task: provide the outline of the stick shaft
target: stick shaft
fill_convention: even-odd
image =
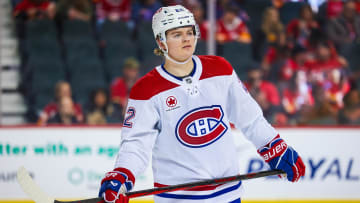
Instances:
[[[251,179],[257,178],[274,175],[279,175],[284,173],[283,171],[279,170],[268,170],[270,171],[265,171],[254,173],[252,173],[241,175],[232,176],[221,178],[206,180],[194,182],[182,184],[163,187],[158,188],[154,188],[136,191],[126,193],[127,196],[131,198],[143,196],[153,195],[162,193],[167,192],[189,189],[200,186],[226,183],[236,181]]]
[[[154,188],[136,191],[126,193],[127,197],[133,198],[143,196],[154,195],[166,192],[189,189],[201,186],[216,184],[221,184],[236,181],[252,179],[269,176],[282,174],[285,172],[278,170],[268,170],[270,171],[265,171],[254,173],[252,173],[241,175],[232,176],[221,178],[206,180],[194,182],[182,184],[163,187],[158,188]],[[55,200],[54,203],[98,203],[103,202],[102,198],[90,198],[92,199],[87,199],[75,201],[70,201],[72,202],[66,201],[67,202]]]

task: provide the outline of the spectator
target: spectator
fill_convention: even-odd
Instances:
[[[126,106],[127,99],[131,89],[137,80],[139,75],[139,63],[136,59],[132,58],[128,58],[124,63],[123,68],[123,76],[115,79],[111,86],[111,98],[112,102],[116,103],[124,107]]]
[[[232,4],[231,0],[219,0],[217,1],[216,2],[216,19],[220,19],[223,16],[226,11],[227,7],[235,5],[233,4]]]
[[[311,53],[313,53],[319,43],[326,43],[330,46],[331,50],[331,52],[335,54],[336,52],[336,50],[333,44],[334,43],[329,40],[327,33],[324,32],[323,29],[314,29],[310,34],[309,38],[308,39],[308,46],[306,47],[310,53],[310,55],[314,55]]]
[[[328,74],[327,79],[322,86],[324,88],[325,92],[325,96],[334,106],[335,107],[339,109],[343,107],[343,98],[346,93],[350,90],[350,84],[347,78],[344,73],[339,69],[334,69],[328,72]]]
[[[237,16],[238,12],[238,8],[234,7],[227,7],[222,17],[217,23],[217,27],[216,40],[220,43],[235,41],[243,43],[251,43],[251,36],[247,27],[245,23]]]
[[[300,116],[299,114],[298,124],[313,125],[336,125],[337,121],[336,120],[338,109],[334,107],[334,105],[329,101],[325,95],[325,91],[323,87],[319,86],[314,86],[314,95],[314,105],[312,106],[306,105],[308,106],[303,106],[302,110],[299,112]]]
[[[13,9],[17,6],[15,5],[17,5],[24,0],[11,0],[11,5]]]
[[[327,0],[326,11],[326,15],[328,19],[330,19],[335,18],[339,16],[343,10],[343,6],[344,2],[341,0]]]
[[[326,0],[320,4],[316,9],[318,9],[316,17],[319,24],[323,29],[325,25],[326,25],[328,20],[336,17],[341,14],[343,7],[343,1],[341,0]]]
[[[277,81],[279,77],[280,68],[286,63],[286,61],[290,56],[290,48],[288,47],[284,44],[276,44],[273,46],[268,47],[264,56],[261,60],[261,66],[263,69],[263,74],[265,79],[272,81]]]
[[[161,3],[165,6],[170,6],[180,4],[176,1],[178,0],[161,0]]]
[[[193,10],[191,9],[197,6],[201,6],[200,2],[198,1],[200,0],[176,0],[177,3],[175,4],[180,4],[184,6],[186,8],[190,10]]]
[[[305,72],[300,71],[293,75],[293,76],[290,81],[289,86],[283,89],[282,92],[282,106],[289,120],[290,125],[291,124],[295,124],[297,123],[303,109],[309,106],[313,106],[314,104],[314,99],[312,95],[312,91],[309,85],[307,84]]]
[[[337,55],[336,50],[332,48],[330,44],[326,42],[319,42],[315,47],[314,54],[314,58],[306,62],[305,65],[308,70],[309,74],[309,81],[312,83],[321,85],[327,80],[329,79],[326,77],[330,75],[327,73],[334,69],[341,69],[347,67],[347,62],[345,58],[341,56]]]
[[[278,91],[276,87],[272,82],[266,81],[262,79],[262,71],[259,66],[260,65],[254,64],[253,63],[253,67],[249,70],[248,75],[248,79],[245,83],[245,85],[249,92],[255,99],[258,102],[264,113],[264,116],[271,121],[273,121],[273,119],[280,105],[280,99]]]
[[[358,90],[354,89],[353,89],[347,93],[344,97],[343,100],[344,104],[344,108],[340,110],[338,116],[338,120],[339,124],[359,125],[360,125],[360,95]]]
[[[344,8],[342,14],[340,15],[336,18],[330,20],[327,27],[327,32],[330,40],[332,40],[338,50],[341,50],[343,46],[349,45],[355,41],[360,41],[360,16],[357,15],[356,12],[355,2],[351,0],[348,1],[344,3]]]
[[[13,14],[15,17],[19,17],[26,20],[41,19],[46,18],[53,19],[55,15],[56,7],[55,3],[48,0],[22,0],[21,2],[16,5],[14,9]]]
[[[96,12],[97,20],[100,24],[106,20],[107,19],[111,21],[122,21],[126,22],[130,19],[131,15],[131,0],[96,0]]]
[[[306,4],[301,7],[299,17],[300,15],[300,18],[292,20],[287,26],[287,37],[290,41],[291,39],[292,44],[298,44],[303,46],[306,47],[308,46],[308,40],[312,30],[317,29],[320,27],[314,17],[314,14],[310,5]]]
[[[204,18],[204,11],[203,7],[199,4],[197,4],[197,5],[189,9],[193,12],[193,13],[195,20],[199,26],[200,32],[200,39],[203,40],[207,40],[208,36],[207,37],[208,33],[209,27],[210,26],[207,20],[205,19]]]
[[[220,19],[224,14],[226,11],[228,7],[232,7],[237,8],[237,13],[236,15],[242,19],[240,20],[242,20],[247,23],[249,21],[249,17],[245,10],[243,9],[241,9],[241,7],[244,3],[244,1],[242,0],[220,0],[216,1],[216,19]],[[207,3],[206,3],[202,5],[207,7]],[[188,1],[190,0],[186,0]],[[205,2],[207,2],[206,0]]]
[[[94,125],[101,125],[109,123],[122,123],[122,117],[123,119],[122,111],[122,107],[118,104],[114,104],[109,101],[108,92],[104,89],[98,89],[94,91],[91,93],[90,103],[87,107],[86,112],[87,110],[86,117],[87,124]]]
[[[69,83],[64,81],[60,81],[56,84],[55,89],[55,94],[54,101],[45,106],[45,107],[41,113],[38,122],[39,125],[43,125],[47,123],[49,119],[53,117],[59,112],[59,108],[60,102],[63,97],[70,97],[70,99],[72,94],[71,91],[71,87]],[[74,105],[73,103],[73,111],[75,116],[78,123],[81,123],[83,120],[82,108],[79,104],[75,103]]]
[[[92,16],[92,5],[90,1],[91,0],[59,0],[57,8],[57,19],[61,21],[65,19],[74,20],[90,21]]]
[[[160,3],[165,6],[171,6],[181,4],[183,4],[183,0],[160,0]]]
[[[261,30],[262,36],[264,36],[266,41],[269,45],[280,44],[285,44],[286,38],[284,27],[280,20],[279,13],[277,9],[273,7],[268,7],[265,11],[263,15],[263,18],[261,26]]]
[[[161,3],[156,0],[143,0],[139,1],[136,1],[136,3],[134,3],[132,13],[132,19],[137,23],[145,21],[146,22],[151,22],[153,14],[162,6]]]
[[[285,33],[284,26],[281,22],[279,17],[279,13],[277,9],[273,7],[269,7],[264,11],[262,23],[260,29],[256,31],[256,34],[253,46],[254,46],[254,56],[257,60],[262,61],[262,66],[264,69],[264,74],[266,78],[269,76],[272,66],[277,63],[286,59],[288,52],[288,48],[286,42],[286,37]]]
[[[73,100],[72,101],[71,97],[65,96],[66,97],[62,97],[59,102],[59,111],[52,117],[48,120],[48,124],[61,124],[68,125],[77,124],[79,123],[75,116]]]
[[[280,81],[289,81],[296,72],[301,70],[305,72],[306,68],[304,65],[307,60],[308,57],[306,48],[303,47],[299,45],[297,45],[292,49],[291,53],[291,57],[286,60],[284,65],[281,67],[280,72]]]

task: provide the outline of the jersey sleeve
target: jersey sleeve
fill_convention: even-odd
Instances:
[[[151,154],[156,138],[158,134],[158,127],[159,115],[156,109],[154,101],[150,99],[148,100],[139,100],[129,99],[126,113],[123,125],[122,132],[120,147],[115,164],[115,168],[121,167],[129,170],[133,173],[135,177],[141,174],[146,168],[149,162]]]
[[[253,143],[257,149],[265,145],[270,141],[278,134],[274,128],[270,125],[264,117],[262,111],[260,107],[257,103],[251,96],[244,85],[241,81],[236,75],[235,71],[232,72],[230,84],[226,110],[229,117],[230,122],[234,124],[236,128],[241,130],[247,139]]]

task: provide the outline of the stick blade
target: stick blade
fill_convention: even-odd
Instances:
[[[87,199],[72,201],[63,201],[55,200],[55,202],[53,203],[105,203],[105,201],[101,198],[89,198],[91,199]]]
[[[17,172],[17,180],[20,185],[22,189],[31,199],[37,203],[54,203],[54,201],[55,199],[50,197],[41,190],[40,188],[33,180],[30,176],[27,170],[26,170],[23,166],[19,168]]]

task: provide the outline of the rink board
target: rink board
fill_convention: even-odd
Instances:
[[[115,127],[50,127],[46,128],[30,127],[24,127],[10,128],[0,128],[0,202],[24,202],[27,198],[16,182],[15,177],[17,168],[23,165],[30,171],[35,180],[45,192],[59,199],[79,199],[93,197],[97,195],[100,181],[104,173],[113,167],[121,134],[121,128]],[[280,128],[279,131],[282,137],[301,154],[307,167],[306,176],[301,182],[295,184],[280,180],[276,177],[244,181],[245,193],[243,198],[245,203],[270,202],[303,202],[307,200],[314,202],[360,202],[360,150],[358,146],[360,142],[360,128]],[[256,153],[255,148],[243,137],[239,131],[234,131],[234,137],[238,146],[240,173],[246,173],[261,170],[267,170],[266,165]],[[137,178],[135,190],[145,189],[153,186],[150,166],[143,175]],[[152,202],[150,197],[132,202]]]
[[[272,200],[274,201],[268,200],[257,200],[259,201],[253,200],[245,200],[241,202],[244,203],[304,203],[302,202],[311,203],[360,203],[360,200]],[[1,203],[34,203],[33,201],[25,200],[21,200],[15,201],[17,200],[2,201],[0,200]],[[154,201],[152,200],[131,200],[130,203],[154,203]]]

